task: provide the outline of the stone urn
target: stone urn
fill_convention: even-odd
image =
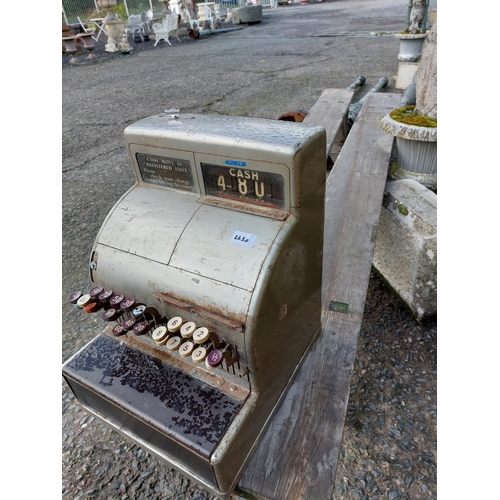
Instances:
[[[398,155],[396,164],[391,167],[390,176],[395,179],[412,179],[431,189],[437,189],[437,122],[426,117],[419,117],[424,124],[417,125],[401,122],[399,116],[410,115],[413,110],[414,106],[407,106],[395,110],[381,119],[380,126],[385,132],[395,137]],[[426,119],[430,126],[425,125]]]
[[[110,20],[115,19],[117,18],[116,14],[113,13],[112,10],[117,4],[116,0],[98,0],[98,4],[100,8],[107,11],[107,14],[105,20]]]
[[[413,34],[409,33],[398,33],[393,36],[400,40],[400,50],[398,56],[399,61],[404,62],[415,62],[419,61],[422,55],[422,51],[424,42],[427,36],[426,33]]]

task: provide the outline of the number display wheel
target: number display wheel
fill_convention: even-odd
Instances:
[[[76,305],[78,300],[82,295],[82,292],[80,291],[74,291],[68,298],[68,300],[71,304]]]
[[[91,296],[88,294],[84,294],[78,299],[76,303],[78,307],[82,308],[82,309],[92,301]]]
[[[161,345],[165,345],[168,339],[168,331],[166,327],[164,326],[160,326],[153,331],[152,336],[152,337],[156,344]]]
[[[181,338],[176,336],[174,337],[172,337],[167,341],[166,346],[169,351],[173,351],[178,350],[181,344]]]
[[[167,328],[169,332],[174,333],[178,332],[180,329],[182,325],[183,321],[181,317],[177,316],[170,319],[167,324]]]
[[[202,363],[205,359],[207,355],[207,351],[206,348],[202,347],[198,347],[193,351],[192,356],[192,360],[196,363]]]
[[[224,358],[222,351],[218,349],[215,349],[210,352],[205,360],[205,364],[207,368],[212,369],[217,367],[220,366]]]
[[[199,327],[193,334],[193,341],[197,344],[202,344],[209,340],[210,336],[209,333],[208,328],[204,327]]]
[[[193,334],[196,329],[196,326],[194,322],[187,322],[182,325],[182,326],[180,330],[181,336],[184,338],[190,338]]]
[[[179,353],[181,357],[186,358],[191,355],[194,349],[194,345],[192,342],[188,341],[189,342],[185,342],[180,346],[179,351]]]

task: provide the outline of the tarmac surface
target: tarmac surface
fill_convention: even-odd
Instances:
[[[296,4],[263,10],[263,22],[195,40],[183,37],[153,46],[154,42],[135,43],[132,54],[106,53],[103,44],[97,44],[93,63],[83,53],[75,55],[76,65],[62,55],[62,257],[62,357],[63,361],[92,339],[101,328],[100,320],[80,313],[66,301],[72,290],[89,290],[88,258],[96,233],[113,204],[135,182],[123,144],[123,129],[131,123],[173,107],[187,113],[225,114],[276,119],[285,112],[310,109],[326,88],[344,88],[362,74],[367,80],[354,97],[357,101],[383,76],[390,80],[383,92],[396,92],[393,77],[397,74],[399,41],[391,35],[405,28],[407,2],[390,0],[338,0],[304,5]],[[343,441],[332,498],[341,499],[387,498],[436,499],[436,346],[437,340],[436,323],[420,325],[377,276],[371,276]],[[63,419],[62,498],[67,499],[107,498],[114,499],[216,498],[91,418],[77,404],[64,381],[62,385]]]

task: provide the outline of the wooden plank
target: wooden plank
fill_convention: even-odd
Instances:
[[[338,155],[339,146],[343,143],[347,130],[347,120],[348,110],[354,95],[354,89],[344,88],[346,89],[325,89],[322,94],[309,111],[303,122],[316,125],[322,125],[326,130],[327,135],[326,154],[332,156],[330,152],[334,153],[333,161],[334,163]]]
[[[392,136],[385,134],[377,124],[383,116],[398,106],[400,95],[375,93],[367,98],[359,115],[349,134],[338,159],[327,180],[324,248],[322,332],[303,364],[297,377],[256,450],[239,483],[240,494],[273,500],[326,499],[332,497],[336,471],[347,407],[350,383],[364,308],[374,250],[377,229],[393,140]]]

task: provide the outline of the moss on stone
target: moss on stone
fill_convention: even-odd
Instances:
[[[419,115],[415,114],[415,106],[411,105],[395,109],[389,115],[393,120],[409,125],[419,126],[424,127],[437,128],[437,121],[427,116]]]

